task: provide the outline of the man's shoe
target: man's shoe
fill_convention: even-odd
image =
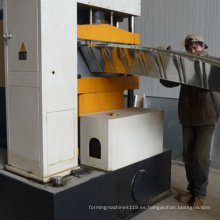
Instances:
[[[187,194],[180,196],[179,201],[183,203],[189,203],[194,197],[189,191]]]
[[[191,204],[197,208],[200,208],[205,205],[205,199],[200,197],[196,196],[194,199],[193,203]]]

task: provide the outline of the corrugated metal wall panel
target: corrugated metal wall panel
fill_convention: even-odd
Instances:
[[[135,32],[140,33],[141,42],[142,46],[155,47],[159,45],[172,45],[173,50],[185,51],[184,50],[182,43],[187,35],[191,33],[198,33],[202,35],[209,47],[208,51],[210,55],[220,57],[220,45],[218,41],[220,38],[220,0],[146,0],[142,0],[142,10],[141,17],[135,19]],[[162,87],[158,80],[144,77],[140,82],[140,89],[135,91],[135,93],[144,93],[148,96],[166,97],[177,98],[179,93],[179,88],[169,89]]]

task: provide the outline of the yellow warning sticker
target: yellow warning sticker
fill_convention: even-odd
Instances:
[[[24,43],[22,43],[20,50],[21,51],[26,51],[26,48]]]

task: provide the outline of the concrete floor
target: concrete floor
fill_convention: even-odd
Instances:
[[[220,170],[218,169],[211,168],[210,172],[209,179],[208,193],[205,206],[206,209],[202,210],[189,210],[190,206],[189,206],[178,201],[177,199],[180,194],[184,194],[186,191],[187,181],[186,181],[184,165],[182,162],[172,161],[171,180],[171,188],[172,194],[167,198],[152,206],[148,209],[134,217],[129,218],[135,220],[153,219],[154,220],[174,220],[178,219],[181,220],[185,219],[202,220],[219,220],[220,218],[220,175]]]

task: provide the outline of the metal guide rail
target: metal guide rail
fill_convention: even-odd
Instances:
[[[129,45],[117,44],[86,44],[78,47],[87,64],[90,71],[95,73],[99,72],[108,73],[113,73],[135,75],[157,78],[180,83],[211,90],[214,91],[220,92],[220,58],[209,56],[194,56],[186,52],[181,52],[164,50],[153,48]]]

